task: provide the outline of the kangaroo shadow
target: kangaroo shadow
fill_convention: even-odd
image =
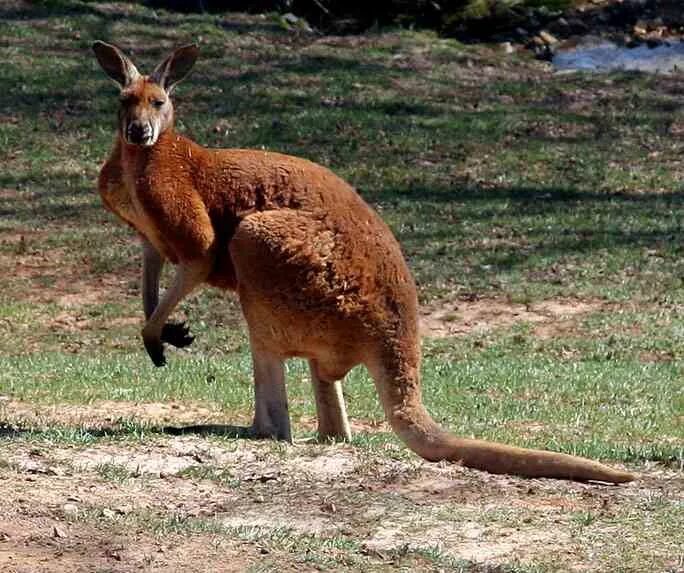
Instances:
[[[196,424],[198,425],[178,426],[162,426],[155,429],[160,433],[175,436],[183,435],[218,436],[240,439],[249,439],[254,438],[254,434],[250,426],[241,426],[226,424]]]
[[[251,439],[255,437],[251,427],[226,424],[197,424],[184,426],[167,426],[155,425],[147,426],[143,429],[149,433],[176,436],[188,435],[209,436],[219,436],[240,439]],[[123,437],[131,434],[131,429],[125,425],[115,425],[106,427],[97,426],[91,427],[79,427],[80,432],[93,438],[116,437]],[[0,439],[13,439],[29,434],[43,433],[40,429],[19,423],[1,422],[0,427]]]

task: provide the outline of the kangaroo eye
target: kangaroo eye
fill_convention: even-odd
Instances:
[[[157,99],[158,100],[153,100],[152,103],[153,107],[157,108],[158,109],[162,107],[166,101]]]

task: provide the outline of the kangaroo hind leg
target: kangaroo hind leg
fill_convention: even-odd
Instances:
[[[335,376],[331,379],[324,376],[320,371],[320,366],[316,360],[309,360],[310,373],[316,402],[318,421],[318,434],[321,441],[341,439],[339,440],[351,441],[351,431],[347,416],[346,407],[342,390],[342,379],[345,374]]]
[[[258,348],[252,342],[252,350],[255,390],[255,414],[252,429],[252,436],[258,438],[271,438],[291,442],[292,440],[285,382],[284,362],[282,358],[262,349]]]

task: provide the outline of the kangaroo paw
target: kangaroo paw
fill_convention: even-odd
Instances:
[[[147,352],[149,356],[155,365],[155,366],[160,367],[166,365],[166,360],[164,355],[164,351],[163,344],[161,339],[144,339],[144,345]]]
[[[188,327],[185,322],[168,322],[162,327],[161,340],[178,348],[183,348],[189,346],[193,342],[195,337],[191,334]]]

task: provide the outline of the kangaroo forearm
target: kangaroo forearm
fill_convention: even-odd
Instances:
[[[164,259],[154,247],[147,239],[142,238],[143,261],[142,276],[142,294],[145,319],[149,320],[158,305],[159,297],[159,279],[164,263]]]

